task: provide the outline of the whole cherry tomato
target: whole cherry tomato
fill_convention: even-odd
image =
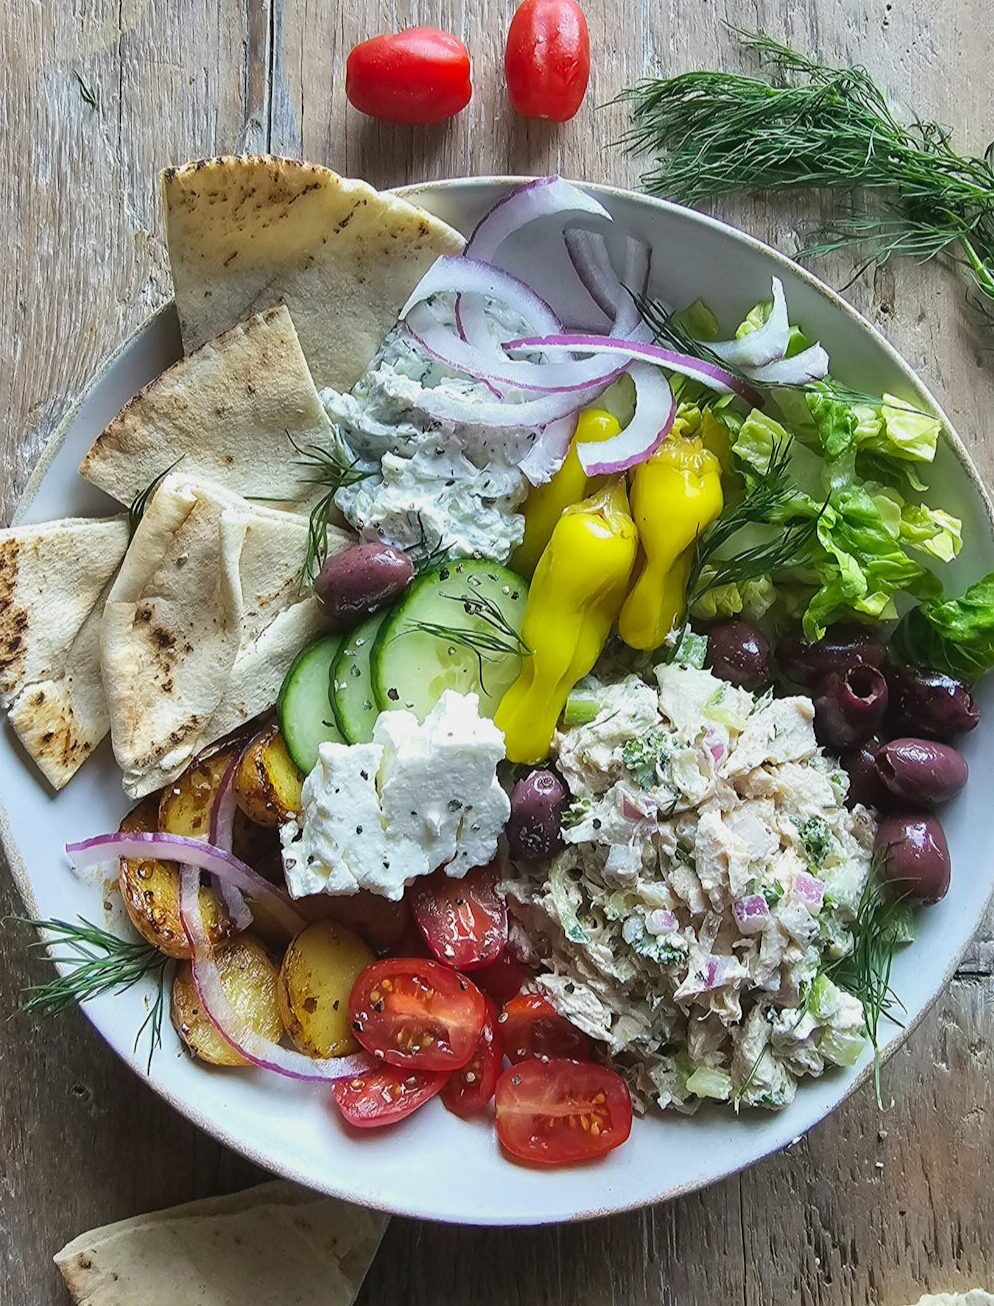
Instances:
[[[512,1066],[503,1072],[496,1087],[496,1128],[501,1145],[510,1155],[529,1162],[551,1166],[587,1160],[607,1153],[627,1141],[632,1127],[632,1102],[627,1085],[615,1071],[597,1064],[566,1059],[554,1059],[546,1061],[528,1060]]]
[[[417,881],[409,892],[414,918],[432,953],[437,959],[459,970],[472,970],[498,961],[506,946],[508,933],[507,910],[496,889],[497,866],[491,864],[472,869],[460,879],[449,877],[441,870],[429,877]]]
[[[449,33],[431,27],[416,27],[396,33],[379,35],[355,46],[348,56],[346,68],[346,95],[352,105],[362,113],[386,121],[403,124],[424,124],[441,122],[460,112],[469,103],[472,93],[470,56],[464,44]]]
[[[505,50],[505,74],[512,106],[521,116],[565,122],[576,114],[584,98],[590,74],[589,31],[584,13],[576,0],[524,0],[512,17]]]
[[[538,994],[519,994],[507,1003],[498,1020],[498,1033],[506,1055],[514,1063],[527,1059],[569,1058],[576,1060],[586,1060],[592,1055],[592,1045],[589,1037],[558,1013],[548,999]]]
[[[443,1073],[405,1070],[389,1066],[381,1066],[350,1078],[336,1081],[332,1086],[332,1095],[344,1119],[355,1128],[372,1128],[394,1123],[405,1118],[441,1091],[448,1077]]]
[[[491,964],[475,971],[473,975],[473,982],[501,1007],[519,994],[530,972],[506,949],[499,959]]]

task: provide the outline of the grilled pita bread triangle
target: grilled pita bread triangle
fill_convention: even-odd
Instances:
[[[310,376],[288,309],[279,307],[246,319],[178,362],[144,388],[103,431],[83,459],[80,474],[119,501],[130,505],[159,475],[174,466],[186,476],[204,476],[244,496],[264,498],[272,504],[304,512],[322,491],[308,481],[314,473],[300,462],[296,447],[329,446],[330,425]]]
[[[358,380],[395,321],[406,297],[437,256],[461,251],[463,238],[446,224],[400,198],[377,191],[364,182],[346,179],[319,165],[269,156],[224,156],[165,170],[162,177],[169,254],[184,345],[188,353],[249,315],[282,302],[288,305],[316,385],[348,390]]]
[[[11,724],[39,769],[56,789],[63,787],[106,734],[109,722],[100,675],[98,635],[104,593],[127,548],[130,533],[126,516],[105,520],[67,519],[38,526],[19,526],[0,531],[0,707],[7,708]]]

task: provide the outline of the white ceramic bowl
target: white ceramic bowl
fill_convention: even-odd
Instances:
[[[462,1122],[435,1102],[397,1128],[361,1137],[348,1136],[338,1122],[324,1091],[253,1072],[205,1069],[183,1054],[169,1025],[148,1077],[155,1090],[200,1126],[269,1169],[327,1193],[392,1212],[464,1223],[521,1224],[561,1221],[637,1207],[709,1184],[776,1150],[829,1114],[867,1073],[866,1060],[857,1069],[803,1082],[792,1107],[778,1114],[703,1111],[692,1120],[670,1115],[637,1121],[630,1143],[598,1163],[555,1171],[524,1168],[500,1157],[491,1121]],[[833,293],[771,249],[716,221],[662,202],[619,191],[591,187],[622,225],[654,246],[654,291],[678,306],[700,295],[719,310],[728,327],[768,292],[772,273],[784,281],[793,319],[829,349],[835,373],[852,386],[934,402],[919,381],[876,331]],[[66,867],[64,842],[116,827],[127,806],[106,744],[59,796],[52,798],[5,726],[0,743],[0,831],[21,891],[35,916],[103,919],[101,888],[76,879]],[[972,771],[969,787],[943,815],[953,858],[953,888],[940,904],[922,913],[920,938],[897,959],[892,983],[908,1009],[904,1032],[890,1026],[881,1032],[892,1045],[910,1029],[946,983],[982,918],[993,885],[988,816],[983,799],[994,787],[994,677],[979,692],[985,723],[963,743]],[[16,517],[20,523],[108,511],[108,501],[76,476],[78,462],[94,437],[136,391],[178,357],[181,347],[171,305],[152,318],[109,362],[64,422],[29,486]],[[990,504],[961,442],[954,436],[941,449],[932,478],[937,501],[963,516],[966,548],[952,572],[955,586],[994,568],[994,529]],[[512,181],[492,178],[422,185],[403,193],[466,232]],[[139,991],[92,1001],[85,1010],[105,1040],[145,1078],[145,1052],[132,1048],[150,993]],[[568,283],[568,270],[556,235],[532,235],[507,261],[540,291]]]

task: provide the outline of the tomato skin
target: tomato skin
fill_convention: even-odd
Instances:
[[[493,863],[472,869],[461,879],[450,878],[441,870],[416,882],[409,891],[414,918],[431,952],[439,961],[461,971],[473,970],[496,962],[507,947],[508,919],[506,907],[496,891],[497,866]]]
[[[396,33],[382,34],[356,45],[349,54],[346,67],[346,95],[352,105],[365,115],[395,123],[410,125],[442,122],[460,112],[469,103],[472,93],[470,56],[464,44],[451,34],[432,27],[415,27]]]
[[[589,31],[584,13],[577,0],[524,0],[513,16],[508,33],[504,64],[509,95],[515,112],[525,117],[564,122],[576,115],[584,98],[589,79],[590,61]]]
[[[531,972],[506,949],[498,960],[474,972],[474,983],[501,1007],[518,995]]]
[[[466,978],[435,960],[415,958],[388,958],[369,965],[354,982],[349,1002],[349,1026],[361,1045],[384,1063],[406,1069],[449,1072],[466,1065],[476,1049],[486,1014],[484,995]]]
[[[374,1128],[395,1123],[409,1116],[442,1090],[448,1077],[445,1073],[403,1070],[387,1066],[381,1066],[348,1079],[337,1080],[332,1086],[332,1095],[343,1117],[350,1126],[362,1129]]]
[[[503,1051],[497,1036],[498,1011],[492,1000],[487,996],[485,1021],[474,1054],[465,1066],[451,1074],[442,1091],[442,1101],[449,1110],[462,1117],[467,1118],[484,1110],[494,1095],[503,1062]]]
[[[591,1039],[557,1012],[547,998],[538,994],[520,994],[505,1005],[498,1022],[498,1032],[506,1055],[513,1064],[529,1059],[565,1058],[580,1061],[589,1060],[592,1054]]]
[[[632,1100],[626,1083],[616,1072],[600,1064],[553,1058],[547,1061],[529,1060],[510,1067],[502,1073],[496,1089],[496,1129],[503,1149],[516,1159],[547,1166],[574,1163],[600,1157],[628,1140],[632,1125]]]

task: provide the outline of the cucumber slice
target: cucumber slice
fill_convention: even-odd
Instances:
[[[481,714],[492,716],[505,691],[518,675],[522,659],[512,639],[478,614],[468,613],[459,599],[477,600],[494,606],[512,631],[520,633],[528,587],[521,577],[497,563],[468,558],[435,566],[411,585],[381,625],[371,656],[371,675],[374,694],[381,710],[407,708],[423,720],[446,688],[479,694]],[[420,624],[452,629],[489,641],[496,637],[508,645],[507,651],[482,648],[479,654],[456,639],[431,633]]]
[[[330,670],[345,637],[340,634],[332,634],[318,639],[306,647],[295,659],[285,677],[276,705],[280,730],[291,758],[300,771],[306,776],[317,764],[319,744],[328,741],[345,742],[336,724],[330,697]]]
[[[342,643],[331,669],[331,701],[339,731],[348,743],[371,742],[374,723],[379,712],[372,685],[370,659],[377,633],[389,613],[384,610],[369,617],[350,633]]]

